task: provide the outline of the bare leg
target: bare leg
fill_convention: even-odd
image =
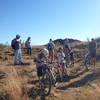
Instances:
[[[91,63],[93,64],[94,70],[95,68],[96,58],[91,58]]]
[[[54,51],[52,49],[51,54],[51,62],[55,61],[54,60]]]
[[[95,69],[96,63],[96,58],[94,56],[93,60],[93,64]]]

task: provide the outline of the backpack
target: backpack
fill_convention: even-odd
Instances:
[[[47,47],[48,50],[53,50],[54,48],[54,47],[53,43],[49,43]]]
[[[13,39],[11,43],[11,45],[12,49],[16,50],[16,39]]]

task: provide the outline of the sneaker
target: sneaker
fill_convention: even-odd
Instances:
[[[53,82],[53,86],[56,87],[57,81],[58,80],[54,80]]]
[[[54,85],[55,88],[58,84],[58,83],[57,81]]]

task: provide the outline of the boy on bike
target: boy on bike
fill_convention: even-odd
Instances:
[[[39,79],[39,83],[40,81],[40,77],[42,76],[43,72],[42,72],[44,67],[43,64],[43,62],[47,62],[48,60],[49,53],[47,49],[45,48],[39,52],[35,58],[34,61],[36,64],[37,71],[37,75]]]

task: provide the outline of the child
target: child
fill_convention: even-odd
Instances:
[[[67,70],[65,64],[65,55],[63,51],[63,48],[59,47],[59,49],[57,54],[57,58],[58,68],[58,72],[59,70],[61,80],[63,80],[64,74],[67,74]]]
[[[43,67],[43,62],[48,61],[49,52],[48,51],[45,47],[44,49],[39,52],[35,58],[34,61],[36,64],[37,71],[37,75],[39,79],[39,83],[40,82],[42,74],[44,74],[42,72],[44,65]]]

